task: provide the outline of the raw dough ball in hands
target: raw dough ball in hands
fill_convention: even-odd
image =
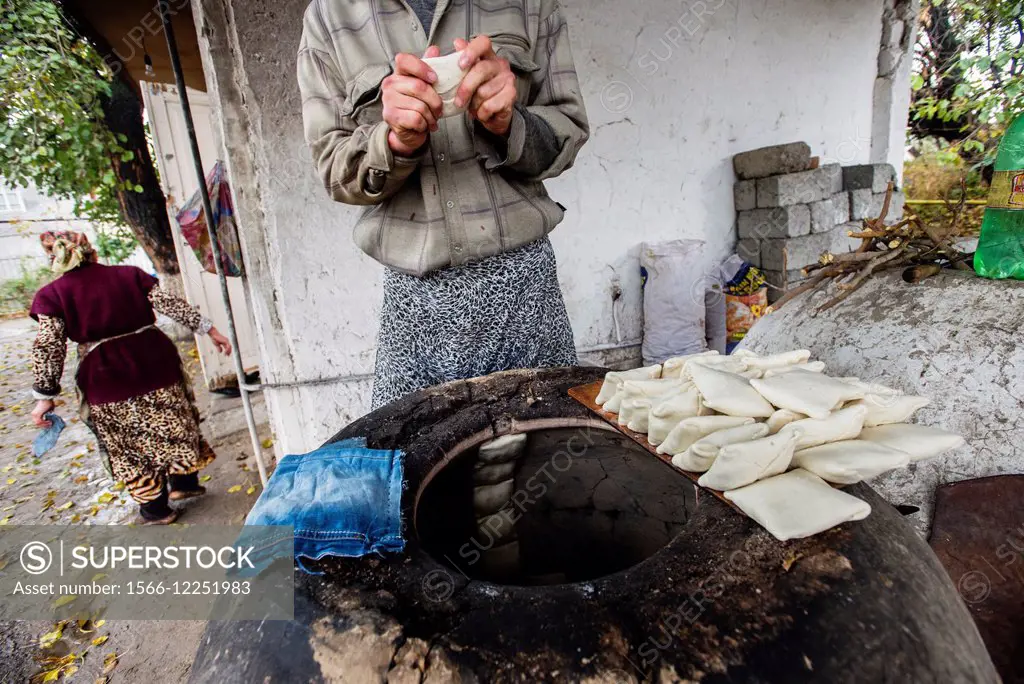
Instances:
[[[462,55],[462,51],[441,57],[429,57],[421,60],[434,70],[438,80],[433,84],[433,88],[441,99],[443,107],[440,119],[459,115],[465,111],[465,106],[461,107],[456,106],[455,101],[457,91],[467,71],[458,66]]]

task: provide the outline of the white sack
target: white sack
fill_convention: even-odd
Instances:
[[[640,250],[640,265],[647,274],[643,290],[644,326],[642,353],[645,363],[656,363],[672,357],[704,351],[706,347],[705,326],[704,282],[702,269],[704,242],[699,240],[676,240],[662,243],[644,243]]]

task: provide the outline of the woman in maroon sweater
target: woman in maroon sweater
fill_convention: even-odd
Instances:
[[[144,524],[170,524],[179,515],[167,503],[204,494],[196,473],[214,459],[214,453],[200,436],[198,411],[174,343],[155,326],[155,312],[162,313],[199,334],[208,334],[221,352],[231,354],[231,345],[194,306],[160,289],[157,280],[136,267],[100,265],[86,236],[78,233],[44,233],[42,243],[59,278],[37,292],[29,314],[40,324],[33,350],[35,408],[31,415],[38,426],[50,425],[43,416],[54,408],[54,399],[59,395],[68,338],[78,344],[77,387],[84,421],[93,429],[113,479],[123,482],[138,505]]]

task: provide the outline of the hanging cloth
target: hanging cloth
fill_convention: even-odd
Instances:
[[[241,277],[244,273],[243,261],[234,216],[234,207],[223,161],[218,161],[206,179],[223,269],[226,276]],[[204,214],[200,193],[198,189],[191,197],[176,217],[184,238],[192,249],[200,263],[207,272],[216,273],[214,257]]]

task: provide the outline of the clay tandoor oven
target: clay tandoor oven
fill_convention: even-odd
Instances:
[[[425,390],[372,413],[343,430],[334,440],[363,436],[371,447],[404,450],[406,483],[402,504],[408,544],[401,557],[326,560],[316,565],[323,576],[297,575],[295,622],[210,623],[191,673],[194,682],[631,682],[635,681],[770,682],[994,682],[999,681],[973,622],[936,557],[895,510],[864,484],[847,489],[872,504],[872,516],[809,539],[782,543],[599,420],[565,394],[569,388],[601,378],[603,370],[577,368],[503,373]],[[508,526],[481,527],[473,496],[477,446],[499,435],[528,433],[526,448],[515,463]]]

